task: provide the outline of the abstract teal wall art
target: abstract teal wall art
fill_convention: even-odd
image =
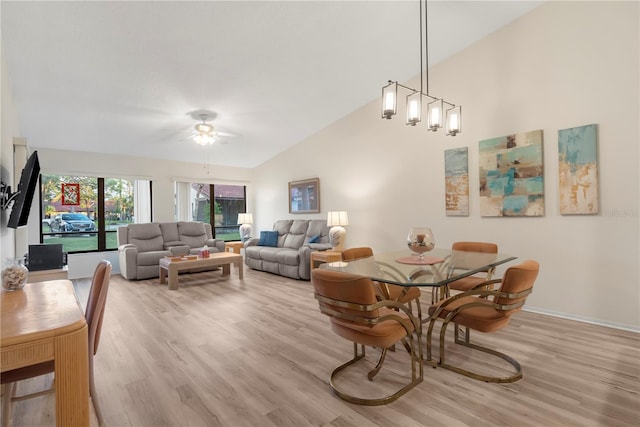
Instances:
[[[469,186],[468,163],[468,147],[452,149],[445,150],[445,208],[447,216],[469,216]]]
[[[568,215],[575,214],[597,214],[599,207],[598,182],[597,141],[597,127],[595,124],[558,130],[559,182],[560,213]]]
[[[480,211],[482,216],[490,217],[503,216],[544,216],[543,135],[542,129],[519,134],[515,134],[479,141],[479,177]]]

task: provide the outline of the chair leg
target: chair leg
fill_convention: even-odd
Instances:
[[[354,357],[347,362],[339,366],[331,373],[330,380],[330,387],[333,393],[343,400],[351,403],[369,406],[375,406],[382,405],[393,402],[423,380],[423,372],[421,358],[422,354],[421,349],[421,341],[420,336],[415,330],[411,335],[415,334],[416,338],[415,341],[412,335],[409,339],[410,343],[410,350],[412,378],[410,383],[405,385],[394,393],[381,398],[362,398],[350,395],[340,390],[335,386],[334,381],[337,375],[347,367],[364,358],[366,348],[362,346],[362,352],[358,355],[357,348],[357,344],[354,342]],[[376,371],[369,379],[371,380],[380,368],[384,359],[385,350],[374,370],[369,373]],[[415,342],[417,340],[417,351]]]
[[[2,427],[9,427],[11,423],[12,411],[12,398],[14,394],[15,390],[15,384],[13,381],[12,383],[2,384],[1,388],[2,400]]]
[[[369,372],[367,376],[370,381],[375,377],[380,370],[385,359],[387,353],[387,349],[383,348],[382,350],[381,348],[381,354],[379,360],[374,369]]]
[[[516,370],[515,374],[505,377],[499,377],[483,375],[472,371],[463,369],[459,367],[447,364],[445,361],[445,343],[444,345],[446,330],[449,322],[445,321],[442,326],[440,334],[440,360],[438,366],[461,374],[471,378],[487,382],[504,383],[510,383],[521,379],[523,375],[521,366],[516,360],[505,354],[492,349],[475,344],[470,343],[470,331],[468,327],[465,330],[465,335],[464,340],[459,339],[458,329],[458,325],[454,323],[455,329],[455,336],[454,343],[463,346],[484,352],[501,358],[511,364]],[[428,352],[431,350],[428,347]]]
[[[90,396],[95,412],[99,427],[104,427],[104,420],[102,416],[102,413],[96,391],[94,373],[93,364],[93,355],[90,351],[89,360],[89,376]]]

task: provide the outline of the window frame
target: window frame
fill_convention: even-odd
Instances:
[[[117,251],[117,247],[113,248],[107,248],[107,233],[117,234],[117,230],[106,230],[105,189],[105,183],[106,179],[114,179],[131,180],[135,182],[135,178],[102,177],[87,175],[83,175],[88,178],[93,178],[97,180],[96,199],[96,214],[97,230],[92,232],[74,231],[68,231],[64,233],[65,236],[84,235],[96,235],[97,239],[97,248],[89,250],[69,251],[64,251],[70,254],[105,252]],[[46,244],[43,238],[47,235],[55,235],[61,233],[48,232],[44,232],[43,225],[43,218],[45,217],[43,196],[43,175],[52,176],[69,176],[62,173],[51,173],[47,174],[40,174],[39,179],[39,240],[40,244]],[[144,180],[149,182],[149,200],[150,206],[153,206],[153,180]],[[151,221],[153,221],[153,211],[151,208],[150,215]]]

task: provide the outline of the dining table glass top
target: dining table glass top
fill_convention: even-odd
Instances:
[[[516,257],[506,254],[482,253],[436,248],[423,254],[423,258],[407,250],[379,253],[371,257],[346,262],[342,261],[321,264],[319,268],[367,276],[376,281],[405,286],[440,287],[461,278],[481,272],[516,259]]]

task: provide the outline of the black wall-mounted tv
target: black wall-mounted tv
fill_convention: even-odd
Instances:
[[[27,224],[29,214],[33,198],[39,177],[40,172],[40,168],[37,151],[34,151],[29,157],[22,172],[20,181],[17,189],[18,194],[14,202],[8,223],[8,228],[18,228]]]

